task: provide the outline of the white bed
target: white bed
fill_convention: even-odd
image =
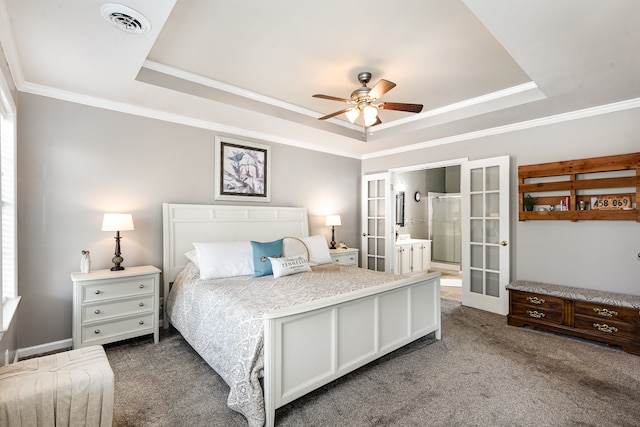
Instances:
[[[406,344],[431,333],[440,340],[440,278],[438,272],[414,277],[405,277],[385,283],[314,300],[306,303],[263,312],[263,340],[264,372],[263,385],[265,426],[274,426],[276,409],[319,387],[344,375]],[[206,205],[163,204],[164,267],[163,276],[165,301],[167,301],[171,284],[189,262],[183,254],[192,249],[193,242],[254,240],[267,241],[286,237],[306,237],[308,233],[307,211],[303,208]],[[334,274],[335,266],[322,266],[314,274]],[[378,274],[358,269],[364,275]],[[165,329],[169,326],[168,316],[165,316]],[[357,269],[340,267],[352,273]],[[256,420],[247,419],[255,426]]]

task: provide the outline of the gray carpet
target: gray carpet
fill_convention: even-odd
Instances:
[[[640,356],[629,355],[616,348],[555,334],[508,326],[504,317],[461,306],[457,301],[442,299],[442,341],[435,341],[429,337],[413,343],[279,409],[276,414],[276,426],[600,426],[640,426]],[[190,426],[247,426],[245,418],[225,407],[228,388],[218,375],[192,350],[174,329],[162,333],[160,343],[155,346],[149,338],[130,340],[105,346],[115,377],[114,426]]]

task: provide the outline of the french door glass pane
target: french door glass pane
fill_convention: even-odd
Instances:
[[[484,169],[480,168],[470,170],[470,192],[476,192],[484,190],[483,183],[483,170]]]
[[[499,282],[499,274],[492,272],[486,272],[486,295],[496,297],[500,297]]]
[[[500,176],[499,173],[500,171],[498,166],[492,166],[485,169],[486,173],[486,191],[496,191],[500,190],[500,185],[499,180]]]
[[[483,262],[483,258],[482,254],[483,246],[481,245],[475,245],[475,244],[470,247],[471,251],[470,262],[470,266],[473,268],[482,268],[484,263]]]
[[[500,197],[499,193],[486,193],[486,216],[493,217],[499,217],[499,207]]]
[[[483,243],[483,219],[475,219],[470,221],[470,241],[476,243]]]
[[[483,272],[480,270],[471,270],[470,279],[470,288],[471,292],[479,294],[484,294],[483,277]]]
[[[486,219],[485,222],[486,234],[485,239],[485,243],[489,243],[494,244],[498,243],[499,235],[499,219]]]
[[[486,268],[490,270],[494,270],[499,271],[499,246],[486,246]]]
[[[483,215],[483,195],[481,194],[473,194],[470,198],[470,204],[471,202],[470,211],[471,217],[482,217]]]
[[[384,256],[385,254],[385,240],[383,239],[377,239],[377,255],[380,256]]]

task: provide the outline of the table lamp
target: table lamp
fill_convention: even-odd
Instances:
[[[335,226],[341,226],[341,220],[340,215],[329,215],[327,216],[326,217],[326,226],[331,226],[332,228],[332,236],[330,249],[336,249],[335,230]]]
[[[103,218],[102,231],[116,231],[116,235],[115,239],[116,241],[114,257],[111,259],[114,264],[110,271],[117,271],[126,269],[120,264],[124,261],[121,255],[120,238],[121,240],[120,231],[125,231],[134,230],[134,227],[131,214],[115,214],[105,213]]]

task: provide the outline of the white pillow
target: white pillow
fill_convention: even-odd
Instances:
[[[309,252],[309,261],[311,265],[316,265],[327,264],[332,262],[327,243],[324,237],[319,235],[305,237],[301,239],[307,247]]]
[[[197,254],[195,249],[191,249],[193,250],[188,251],[185,253],[184,254],[187,259],[192,262],[198,267],[199,267],[198,262]]]
[[[299,255],[294,257],[280,258],[276,258],[270,257],[269,259],[271,263],[274,278],[277,278],[298,273],[311,271],[309,263],[305,256]]]
[[[249,275],[253,275],[253,251],[250,242],[197,242],[193,243],[196,250],[201,279],[211,279]]]

